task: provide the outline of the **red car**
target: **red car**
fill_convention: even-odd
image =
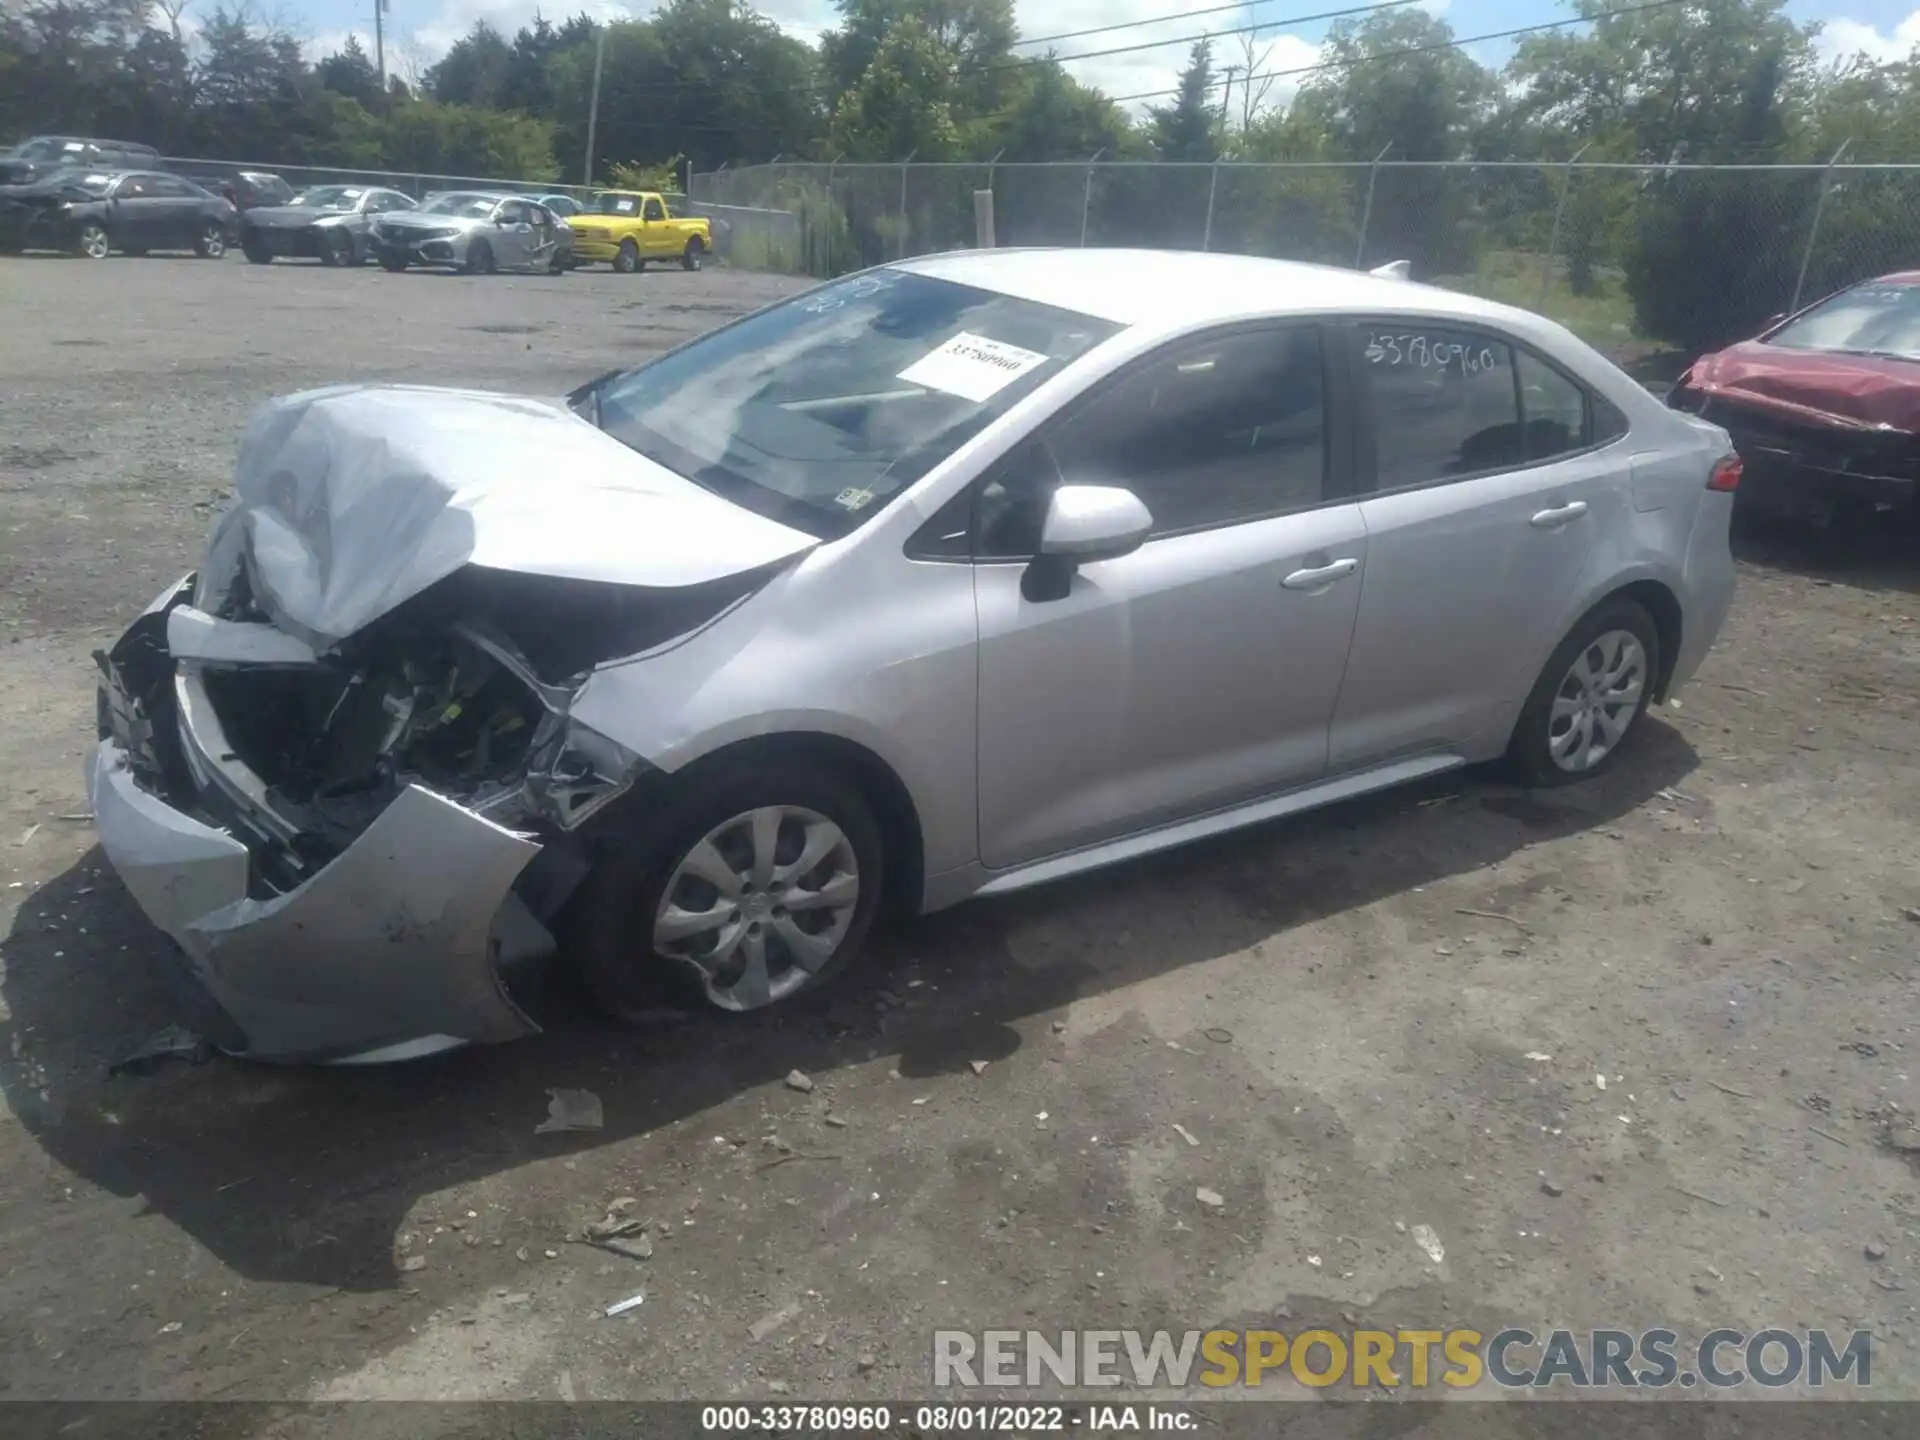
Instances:
[[[1909,510],[1920,491],[1920,271],[1904,271],[1866,281],[1813,304],[1752,339],[1698,359],[1674,387],[1668,402],[1727,428],[1746,464],[1739,496],[1742,509],[1781,511],[1831,523],[1840,513]]]

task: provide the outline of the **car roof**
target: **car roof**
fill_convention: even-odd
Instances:
[[[1130,327],[1185,328],[1193,324],[1280,314],[1335,312],[1389,312],[1539,325],[1538,316],[1458,292],[1336,267],[1242,255],[1181,251],[1064,248],[976,250],[925,256],[899,262],[894,268],[1060,307]]]

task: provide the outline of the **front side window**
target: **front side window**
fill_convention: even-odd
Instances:
[[[983,557],[1024,558],[1035,553],[1048,500],[1056,484],[1114,485],[1133,491],[1152,514],[1156,536],[1260,518],[1316,505],[1327,496],[1327,431],[1320,333],[1316,327],[1292,325],[1175,342],[1097,391],[999,465],[980,493],[978,553]]]
[[[123,200],[146,197],[152,193],[148,179],[141,176],[126,176],[120,180],[114,191],[114,198]]]
[[[163,175],[154,175],[147,180],[148,194],[168,198],[182,198],[193,197],[206,193],[175,177]]]
[[[585,398],[589,414],[606,432],[670,470],[741,505],[825,539],[850,532],[1035,387],[1120,329],[1112,323],[1016,297],[890,269],[849,277],[747,318],[633,371],[612,377]]]
[[[1883,281],[1871,281],[1851,288],[1816,305],[1764,338],[1764,343],[1774,347],[1920,361],[1920,285]]]
[[[663,202],[657,197],[650,197],[645,201],[644,219],[650,222],[663,221],[668,217]]]
[[[1521,464],[1524,450],[1512,347],[1485,334],[1407,321],[1361,326],[1358,336],[1373,418],[1377,489],[1389,490]]]

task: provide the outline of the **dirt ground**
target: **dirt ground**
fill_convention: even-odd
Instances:
[[[791,1014],[617,1031],[562,994],[540,1039],[385,1071],[283,1071],[220,1061],[109,1079],[105,1068],[171,1019],[152,931],[94,848],[80,772],[93,727],[93,651],[194,560],[248,409],[268,395],[337,379],[393,379],[554,393],[777,295],[788,282],[716,271],[473,280],[158,258],[90,263],[35,257],[0,262],[0,1078],[0,1398],[876,1398],[926,1396],[934,1327],[1525,1326],[1872,1329],[1876,1394],[1920,1397],[1920,1177],[1881,1129],[1890,1104],[1914,1110],[1920,931],[1920,546],[1877,535],[1852,553],[1775,537],[1743,560],[1736,611],[1694,688],[1645,726],[1631,759],[1599,783],[1534,797],[1461,775],[900,929],[838,993]],[[568,1240],[620,1195],[655,1223],[653,1258],[636,1262]],[[599,1133],[536,1135],[551,1086],[593,1089],[605,1106]],[[1424,1224],[1446,1247],[1435,1264],[1410,1233]],[[645,1305],[613,1320],[602,1309],[640,1291]]]

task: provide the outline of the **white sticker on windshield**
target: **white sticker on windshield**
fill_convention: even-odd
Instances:
[[[850,487],[842,490],[835,498],[835,502],[843,508],[851,511],[863,508],[873,500],[875,494],[871,489]]]
[[[901,380],[954,395],[982,404],[1004,387],[1046,361],[1048,356],[964,331],[957,334],[897,375]]]

